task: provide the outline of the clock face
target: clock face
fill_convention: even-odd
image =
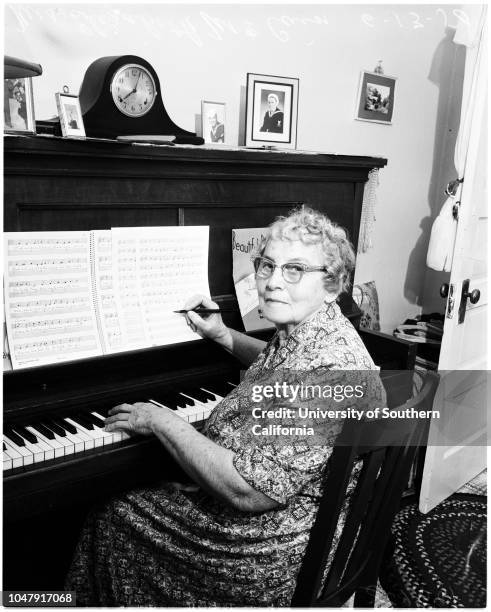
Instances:
[[[151,108],[154,102],[157,93],[154,79],[150,72],[145,68],[137,64],[127,64],[117,70],[112,79],[110,87],[114,103],[119,110],[124,114],[131,117],[140,117],[145,115]]]

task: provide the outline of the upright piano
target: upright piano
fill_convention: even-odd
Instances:
[[[62,577],[71,556],[78,531],[89,507],[126,489],[170,479],[183,479],[183,474],[155,439],[104,434],[101,423],[109,408],[120,403],[154,399],[173,406],[185,419],[200,425],[217,402],[239,381],[241,364],[220,348],[204,339],[196,341],[50,365],[4,372],[4,432],[11,452],[4,455],[4,589],[62,588]],[[211,295],[221,306],[236,309],[225,318],[226,324],[243,331],[232,280],[231,229],[267,226],[274,218],[303,203],[317,209],[348,230],[351,240],[357,245],[364,186],[370,169],[383,167],[387,160],[369,157],[184,146],[149,146],[94,139],[79,141],[47,136],[15,137],[5,137],[4,176],[4,226],[6,231],[86,230],[128,226],[210,225],[209,280]],[[387,368],[407,368],[415,362],[411,345],[380,334],[364,334],[364,340],[377,361]],[[360,314],[349,294],[340,299],[344,313],[356,324]],[[264,331],[257,335],[266,339],[271,332]]]

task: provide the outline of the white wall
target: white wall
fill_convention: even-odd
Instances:
[[[460,105],[459,90],[462,77],[462,54],[451,41],[451,27],[465,17],[456,5],[225,5],[113,4],[73,5],[63,3],[36,5],[7,4],[6,12],[5,53],[41,63],[44,74],[34,80],[36,118],[48,118],[56,113],[54,94],[65,85],[77,93],[86,68],[93,60],[105,55],[134,54],[149,60],[159,73],[165,106],[175,123],[193,132],[201,99],[227,102],[227,143],[238,145],[240,121],[240,102],[247,71],[300,78],[298,129],[298,149],[349,154],[386,156],[389,165],[381,172],[373,250],[358,257],[356,282],[375,279],[379,291],[383,329],[391,330],[399,321],[422,310],[425,275],[425,260],[430,222],[441,206],[441,190],[452,176],[452,144]],[[391,126],[353,120],[360,70],[371,70],[381,58],[386,74],[397,77],[395,108]],[[433,286],[427,281],[427,290],[430,294]]]

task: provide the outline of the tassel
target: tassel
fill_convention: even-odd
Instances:
[[[379,184],[378,168],[370,170],[368,180],[365,187],[361,214],[360,227],[359,244],[358,248],[359,252],[366,252],[373,246],[372,242],[373,228],[376,217],[375,218],[376,196],[376,190]]]

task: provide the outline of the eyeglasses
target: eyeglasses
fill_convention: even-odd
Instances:
[[[300,263],[287,263],[279,266],[269,259],[264,257],[257,257],[253,259],[255,272],[258,277],[266,279],[269,278],[273,275],[275,268],[281,268],[283,279],[289,283],[299,283],[305,273],[317,271],[327,272],[327,268],[323,267],[313,267]]]

